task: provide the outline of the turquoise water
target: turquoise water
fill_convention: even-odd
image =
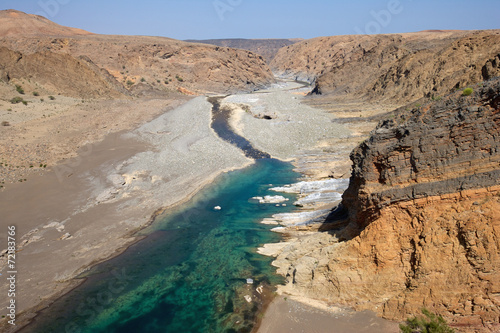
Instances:
[[[279,241],[279,235],[269,231],[270,227],[259,223],[261,219],[279,212],[288,212],[292,210],[293,195],[286,207],[269,204],[257,204],[249,198],[267,195],[270,184],[277,186],[295,182],[299,175],[293,172],[290,164],[271,159],[259,159],[252,166],[222,175],[210,186],[196,195],[190,202],[158,218],[154,225],[143,232],[148,235],[119,256],[95,267],[84,276],[86,282],[60,299],[47,310],[41,313],[24,331],[29,332],[230,332],[250,332],[260,313],[261,306],[272,297],[273,287],[282,281],[271,265],[272,258],[265,257],[256,253],[256,248],[264,243]],[[246,283],[248,278],[253,279],[253,284]],[[252,302],[245,301],[245,296],[250,297]],[[220,206],[222,210],[215,210],[214,206]]]

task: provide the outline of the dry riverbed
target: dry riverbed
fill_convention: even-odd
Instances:
[[[3,167],[0,174],[7,188],[0,192],[0,207],[3,217],[0,223],[2,243],[9,225],[16,225],[19,257],[17,283],[21,287],[17,295],[18,324],[22,323],[77,283],[73,278],[94,264],[115,255],[137,240],[133,233],[148,224],[159,211],[184,201],[222,172],[252,163],[240,150],[218,138],[210,127],[211,105],[204,97],[192,99],[117,101],[81,101],[57,97],[53,105],[40,105],[31,113],[16,106],[16,110],[1,114],[9,117],[9,126],[4,126],[0,142]],[[350,172],[349,154],[353,147],[363,140],[376,123],[376,115],[390,109],[349,101],[342,103],[302,97],[306,91],[300,84],[280,84],[264,92],[226,97],[221,106],[233,109],[231,123],[236,132],[248,139],[255,147],[277,158],[292,161],[306,182],[269,192],[272,197],[288,191],[300,193],[302,198],[294,204],[303,207],[299,213],[285,216],[275,216],[263,222],[277,225],[275,230],[287,234],[287,242],[265,246],[259,251],[269,256],[284,257],[300,245],[321,242],[328,234],[316,232],[325,216],[338,202]],[[290,285],[279,288],[279,293],[293,295],[301,301],[306,300]],[[279,299],[269,309],[283,314],[280,320],[288,320]],[[295,262],[277,260],[276,265],[282,274]],[[6,255],[0,257],[0,273],[6,272]],[[301,309],[314,309],[318,302],[303,304]],[[0,306],[5,309],[8,300],[1,299]],[[5,293],[8,286],[2,283],[0,293]],[[356,121],[352,121],[351,109],[355,109]]]
[[[53,299],[76,284],[73,278],[95,263],[115,255],[137,239],[131,234],[149,223],[154,212],[189,199],[198,189],[212,181],[219,173],[236,168],[240,168],[251,163],[237,148],[219,139],[210,127],[211,117],[211,104],[203,97],[198,97],[173,110],[167,110],[160,116],[131,132],[108,135],[104,141],[85,146],[78,156],[54,167],[42,176],[34,176],[26,183],[13,184],[0,193],[2,244],[6,244],[7,226],[16,225],[18,258],[16,302],[19,326],[33,315],[33,311],[46,306]],[[3,255],[0,262],[0,273],[7,273],[7,257]],[[1,283],[0,294],[7,294],[7,283]],[[0,307],[6,309],[8,299],[2,297]]]

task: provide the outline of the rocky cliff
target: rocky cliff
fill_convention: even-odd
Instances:
[[[343,204],[349,208],[351,218],[363,228],[376,218],[382,208],[405,201],[444,195],[457,192],[500,185],[500,142],[498,138],[500,131],[500,116],[499,112],[500,94],[499,81],[495,80],[483,86],[474,87],[478,92],[470,96],[464,96],[460,90],[443,100],[408,110],[404,108],[397,110],[394,118],[381,122],[370,138],[357,147],[351,155],[354,167],[348,190],[344,194]]]
[[[419,313],[421,308],[425,307],[444,316],[452,326],[463,332],[498,332],[500,328],[500,153],[500,78],[475,86],[473,95],[464,96],[460,90],[440,100],[415,108],[400,108],[391,119],[381,122],[370,138],[352,152],[353,171],[349,187],[343,195],[343,206],[348,212],[347,225],[340,229],[301,237],[284,248],[275,263],[288,282],[283,291],[302,294],[329,302],[350,305],[359,310],[370,309],[389,319],[400,320]]]
[[[500,75],[500,31],[495,31],[446,31],[383,35],[363,35],[324,37],[304,41],[281,49],[276,56],[270,66],[278,75],[316,83],[314,92],[318,94],[348,95],[371,101],[381,101],[394,104],[402,104],[417,100],[422,97],[443,96],[454,90]]]
[[[59,75],[69,77],[74,81],[82,80],[77,85],[85,85],[87,81],[94,82],[93,74],[99,74],[99,80],[116,89],[109,97],[124,93],[137,96],[151,96],[164,95],[174,91],[180,91],[187,94],[224,93],[239,91],[250,91],[273,82],[274,78],[269,68],[261,56],[248,51],[210,45],[195,44],[159,37],[115,36],[71,33],[73,28],[65,28],[36,16],[14,11],[2,11],[0,15],[0,45],[19,54],[21,58],[26,58],[23,63],[32,62],[31,68],[43,68],[46,63],[38,59],[48,59],[50,64],[60,61],[78,63],[91,68],[90,72],[74,71],[74,66],[61,66],[49,76],[41,77],[43,70],[37,70],[38,74],[37,80],[50,81]],[[33,78],[15,63],[6,63],[0,58],[4,78],[30,79]],[[52,81],[52,93],[59,93],[79,97],[87,97],[87,90],[77,93],[57,80]],[[23,29],[11,30],[11,26],[19,26]],[[100,95],[101,91],[96,91],[91,95]],[[44,25],[40,28],[38,22],[42,20]]]

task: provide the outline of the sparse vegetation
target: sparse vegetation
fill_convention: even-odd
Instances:
[[[133,85],[135,83],[133,81],[129,80],[127,80],[126,84],[128,85],[126,86],[130,86],[129,87]]]
[[[462,93],[462,96],[468,96],[472,94],[473,93],[473,89],[471,88],[465,88]]]
[[[442,317],[435,314],[424,308],[422,309],[422,313],[425,317],[416,318],[416,317],[408,319],[406,324],[400,324],[400,329],[402,333],[454,333],[455,331],[447,325],[446,321]]]
[[[56,98],[55,97],[51,95],[52,96],[49,96],[50,101],[51,100],[55,100]]]
[[[27,104],[28,106],[28,101],[23,100],[22,103],[22,104],[26,106]]]
[[[37,91],[33,91],[33,95],[35,96],[39,96],[39,93]]]
[[[22,98],[18,96],[13,98],[9,101],[13,104],[17,104],[23,102],[23,98]]]
[[[24,94],[25,93],[23,88],[21,87],[23,86],[17,85],[15,87],[17,92],[20,94]]]
[[[176,75],[176,79],[180,82],[183,82],[185,80],[183,78],[178,75]]]
[[[143,76],[141,79],[141,82],[145,82],[146,80]]]

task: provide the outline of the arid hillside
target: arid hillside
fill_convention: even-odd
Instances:
[[[41,16],[29,14],[14,10],[5,10],[0,12],[0,38],[10,36],[34,36],[55,35],[68,36],[91,35],[92,33],[79,29],[59,25]]]
[[[211,39],[207,40],[185,40],[188,42],[210,44],[219,46],[239,49],[248,50],[257,54],[262,55],[268,64],[272,61],[280,49],[287,46],[294,44],[303,40],[301,39]]]
[[[261,86],[274,82],[273,76],[262,57],[251,52],[216,46],[188,43],[167,38],[155,37],[113,36],[77,33],[71,28],[62,27],[40,17],[13,11],[2,11],[1,15],[0,36],[0,45],[16,53],[16,57],[24,59],[22,63],[7,63],[0,59],[0,72],[5,81],[16,80],[33,80],[50,93],[84,98],[97,96],[104,97],[101,85],[97,85],[96,90],[91,92],[86,89],[79,91],[65,85],[63,80],[53,79],[59,77],[66,77],[76,81],[81,80],[80,86],[96,80],[95,75],[100,76],[99,80],[104,82],[114,90],[109,97],[124,94],[139,96],[156,96],[179,90],[185,94],[216,93],[224,93],[238,91],[251,91]],[[57,70],[49,71],[51,64],[59,61],[75,63],[67,66],[61,65]],[[32,74],[26,73],[26,67],[36,71]],[[43,77],[47,72],[53,73],[48,77]],[[48,65],[41,58],[48,60]]]
[[[417,100],[423,97],[441,97],[457,89],[500,75],[500,31],[431,31],[415,33],[384,35],[363,35],[322,37],[304,41],[281,49],[271,64],[272,70],[280,76],[315,82],[314,94],[345,95],[371,101],[380,101],[392,104],[403,104]]]
[[[31,87],[39,93],[56,94],[86,98],[113,98],[128,95],[128,91],[111,77],[108,73],[97,66],[87,57],[73,57],[68,54],[61,54],[48,51],[44,51],[28,54],[24,54],[20,52],[11,50],[5,47],[0,47],[0,78],[5,84],[13,80],[19,83],[24,80],[29,80],[29,84],[24,84],[25,87]]]
[[[268,66],[261,56],[248,51],[201,44],[194,44],[161,37],[112,36],[92,34],[81,30],[61,26],[41,17],[11,10],[0,11],[0,124],[0,189],[11,183],[29,181],[32,175],[49,170],[62,160],[75,156],[79,148],[101,140],[111,133],[129,130],[177,106],[197,94],[226,93],[240,91],[249,92],[274,82],[274,78]]]

